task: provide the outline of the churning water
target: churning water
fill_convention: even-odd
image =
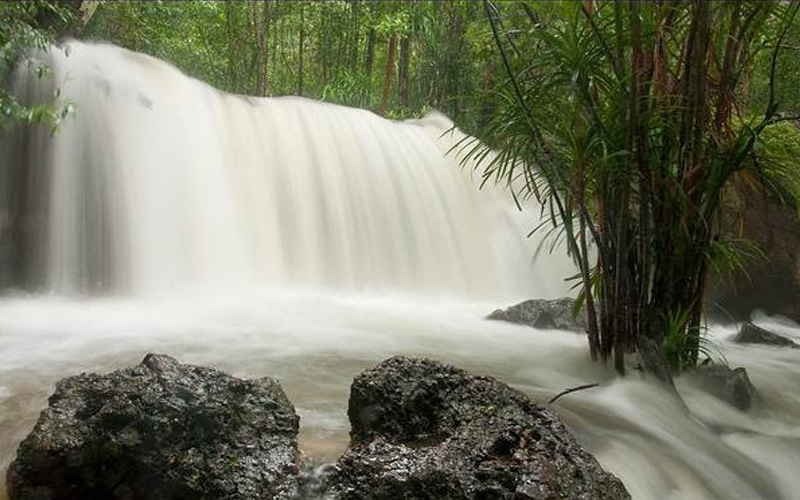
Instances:
[[[301,415],[301,448],[312,461],[333,461],[346,444],[348,428],[345,412],[349,383],[357,372],[393,354],[426,355],[501,378],[543,402],[564,388],[599,381],[602,387],[565,396],[553,406],[606,468],[620,476],[636,499],[799,499],[800,490],[800,351],[728,343],[733,327],[712,330],[733,366],[746,366],[764,401],[745,414],[679,380],[678,385],[689,407],[688,413],[665,393],[634,375],[619,380],[588,360],[585,336],[568,332],[543,331],[482,319],[488,312],[518,298],[564,296],[570,267],[564,258],[543,254],[531,265],[536,243],[523,237],[535,224],[536,213],[518,213],[501,190],[477,188],[477,182],[448,150],[461,137],[441,115],[397,124],[367,112],[294,98],[256,99],[222,94],[157,60],[109,46],[72,43],[67,56],[61,49],[34,58],[16,73],[11,87],[23,99],[43,98],[58,89],[76,108],[53,138],[47,130],[10,132],[2,138],[0,173],[0,284],[6,291],[0,302],[0,468],[6,469],[20,440],[30,431],[57,379],[84,371],[107,371],[136,363],[148,352],[166,352],[185,362],[211,365],[245,378],[270,375],[279,379]],[[761,318],[772,329],[800,339],[800,329]],[[53,71],[41,80],[34,75],[43,62]]]

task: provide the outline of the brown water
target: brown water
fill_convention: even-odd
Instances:
[[[633,375],[623,380],[612,379],[602,368],[588,361],[584,336],[568,332],[540,331],[481,318],[497,304],[433,297],[263,291],[245,295],[179,301],[69,300],[45,297],[11,297],[0,300],[0,460],[5,470],[19,441],[30,431],[57,379],[84,371],[104,372],[138,363],[146,352],[166,352],[185,362],[212,365],[240,377],[272,376],[279,379],[301,416],[300,448],[311,461],[332,462],[347,443],[346,406],[350,381],[361,370],[394,354],[422,355],[444,360],[476,372],[494,375],[544,402],[564,388],[599,381],[602,387],[563,397],[554,407],[603,466],[620,476],[636,499],[695,499],[699,500],[800,499],[800,351],[739,345],[726,342],[734,329],[717,328],[713,331],[732,365],[746,367],[764,399],[763,405],[745,414],[679,380],[679,387],[692,413],[687,414],[665,393]],[[763,319],[769,327],[799,338],[800,330]]]

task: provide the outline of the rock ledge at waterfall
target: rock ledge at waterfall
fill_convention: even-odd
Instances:
[[[241,380],[210,368],[181,364],[169,356],[148,354],[140,365],[105,375],[83,374],[61,380],[33,431],[21,444],[8,472],[8,490],[11,500],[66,500],[99,498],[130,499],[287,499],[293,497],[297,483],[296,444],[299,418],[278,383],[272,379]]]
[[[430,360],[394,357],[359,375],[352,384],[348,413],[351,424],[351,445],[325,479],[328,484],[328,497],[337,500],[386,500],[402,498],[406,500],[483,499],[630,499],[629,494],[617,478],[603,470],[594,458],[582,448],[552,410],[537,405],[527,396],[492,378],[472,375],[455,367]]]
[[[587,319],[585,311],[581,310],[577,316],[573,315],[575,300],[570,298],[550,299],[530,299],[504,309],[497,309],[487,316],[487,319],[505,321],[529,326],[538,329],[558,329],[582,332],[587,331]]]

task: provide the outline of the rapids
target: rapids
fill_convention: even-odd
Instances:
[[[489,311],[526,297],[566,295],[571,267],[565,257],[542,252],[530,263],[539,243],[523,237],[536,224],[537,210],[518,211],[503,190],[477,187],[479,180],[448,151],[461,136],[441,114],[397,124],[363,111],[294,98],[258,99],[223,94],[160,61],[110,46],[70,42],[67,49],[36,55],[18,70],[10,86],[24,100],[43,98],[55,91],[76,109],[55,134],[17,130],[0,137],[0,354],[0,469],[5,470],[19,441],[29,432],[58,378],[84,371],[107,371],[137,363],[147,352],[166,352],[185,362],[210,365],[242,377],[274,376],[279,379],[301,415],[301,448],[310,462],[333,461],[347,443],[346,403],[350,380],[362,369],[396,353],[429,356],[507,381],[543,403],[565,388],[598,381],[601,387],[562,397],[554,406],[585,446],[641,500],[682,499],[800,499],[800,351],[729,343],[734,327],[715,326],[711,331],[732,366],[745,366],[764,399],[760,406],[744,414],[679,379],[677,385],[689,408],[688,414],[668,395],[634,375],[621,380],[589,361],[584,335],[535,329],[482,319]],[[800,340],[800,327],[760,316],[759,324]],[[53,70],[42,80],[33,75],[41,63]]]

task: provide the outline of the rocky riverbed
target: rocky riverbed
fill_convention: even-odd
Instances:
[[[79,498],[160,499],[289,499],[319,497],[336,500],[543,498],[622,500],[631,498],[620,481],[606,471],[578,443],[553,411],[538,405],[527,396],[490,377],[475,376],[452,366],[426,359],[394,357],[360,374],[352,384],[348,413],[351,425],[351,445],[341,458],[317,476],[300,473],[296,441],[299,417],[278,383],[270,377],[243,381],[214,369],[182,364],[167,355],[148,354],[139,365],[105,375],[83,374],[61,380],[32,433],[23,441],[8,472],[7,482],[11,500],[63,500]]]

